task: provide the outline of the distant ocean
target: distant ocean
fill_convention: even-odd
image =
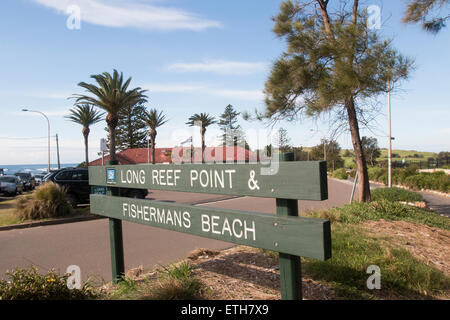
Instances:
[[[17,172],[29,172],[33,174],[38,174],[47,172],[48,166],[48,164],[31,164],[27,165],[23,164],[25,165],[0,165],[0,169],[4,169],[4,174],[13,174]],[[60,164],[61,168],[70,167],[75,167],[79,164]],[[57,165],[53,164],[51,164],[51,169],[53,170],[57,169]]]

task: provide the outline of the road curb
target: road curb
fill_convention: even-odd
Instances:
[[[3,226],[0,226],[0,231],[7,231],[19,229],[25,229],[35,227],[64,224],[71,223],[87,221],[102,219],[106,219],[106,217],[94,215],[89,216],[82,216],[67,218],[56,219],[52,220],[40,221],[26,223]]]
[[[43,221],[39,221],[19,224],[10,225],[4,226],[0,226],[0,231],[6,231],[20,229],[25,229],[35,227],[54,225],[87,221],[94,220],[103,219],[107,219],[107,217],[92,214],[88,216],[80,216],[67,218],[63,218]],[[239,198],[242,196],[229,196],[227,197],[220,197],[207,200],[202,200],[190,202],[185,204],[194,205],[206,204],[208,203]]]

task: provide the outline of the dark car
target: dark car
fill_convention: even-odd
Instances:
[[[88,203],[90,202],[89,196],[91,192],[91,187],[89,184],[89,179],[88,168],[64,168],[51,173],[43,178],[43,183],[51,181],[61,186],[65,187],[69,201],[74,207],[79,204]],[[139,198],[143,199],[148,195],[148,190],[142,189],[121,189],[120,196],[125,197]]]
[[[36,183],[34,176],[30,173],[24,172],[18,172],[14,174],[17,176],[23,181],[23,187],[24,191],[31,190],[35,189]]]

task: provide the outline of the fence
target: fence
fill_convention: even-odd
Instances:
[[[395,168],[403,168],[412,166],[416,166],[420,169],[429,169],[442,168],[448,166],[450,166],[450,158],[441,158],[439,159],[417,160],[394,161],[392,161],[392,167]],[[389,161],[386,160],[382,161],[378,161],[379,165],[386,167],[388,166],[388,162]]]

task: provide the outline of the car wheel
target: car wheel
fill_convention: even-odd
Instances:
[[[77,201],[77,197],[76,196],[72,194],[68,194],[67,196],[67,200],[69,204],[72,208],[76,208],[78,203]]]

